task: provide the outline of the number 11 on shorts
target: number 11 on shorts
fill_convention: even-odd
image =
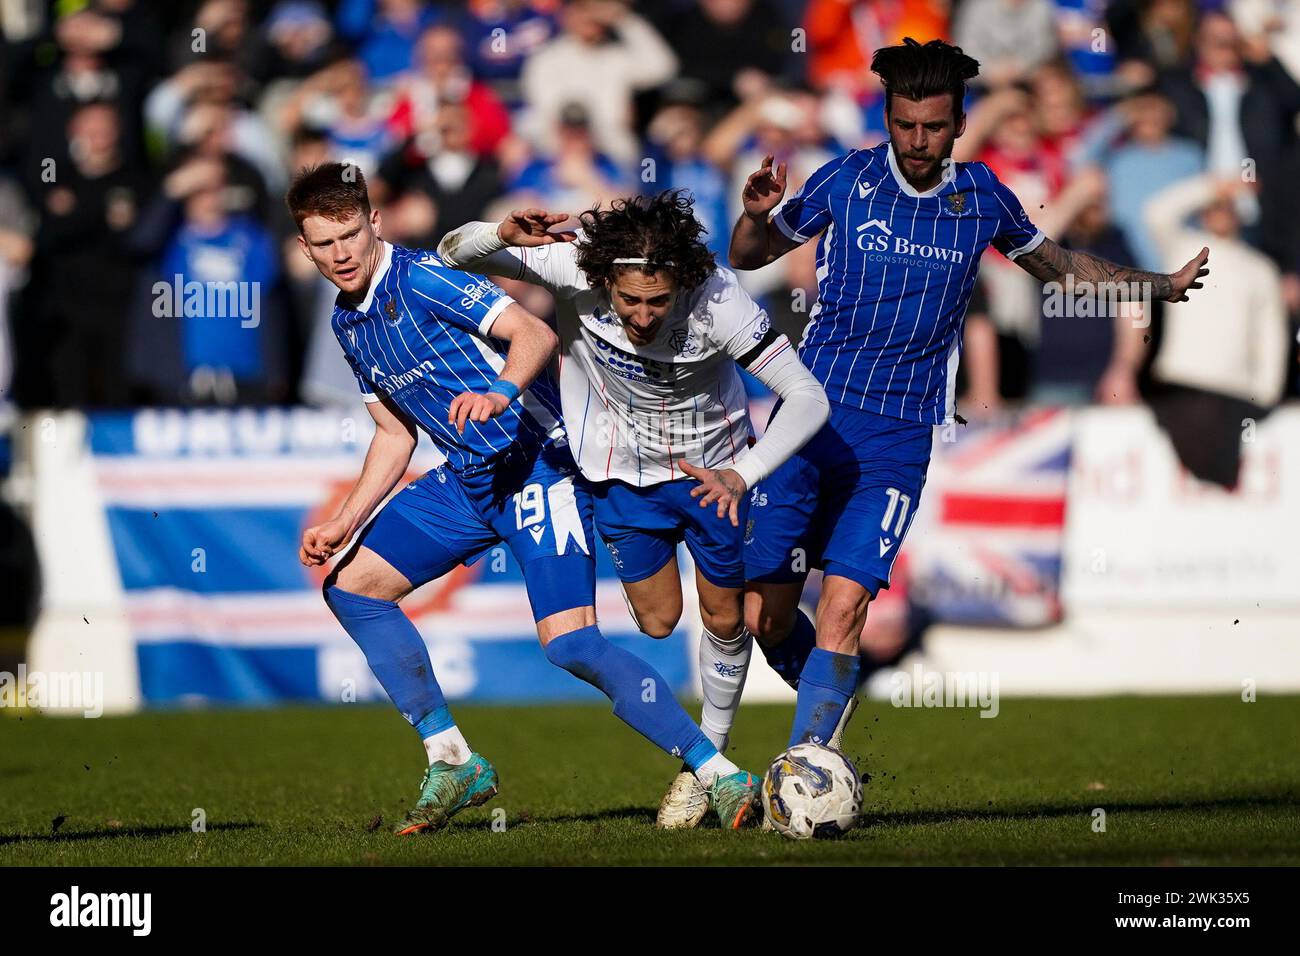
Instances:
[[[880,539],[880,555],[883,556],[903,534],[911,502],[910,496],[902,493],[896,488],[890,487],[885,490],[888,502],[880,527],[884,534]],[[894,525],[892,537],[890,535],[890,524]],[[897,512],[897,520],[895,525],[894,517]]]

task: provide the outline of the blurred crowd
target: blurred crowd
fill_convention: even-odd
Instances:
[[[1278,0],[620,0],[176,0],[17,0],[0,5],[0,83],[0,379],[5,403],[21,408],[355,401],[354,386],[327,326],[334,292],[296,248],[296,232],[280,198],[295,169],[335,158],[363,169],[390,240],[429,248],[454,226],[528,204],[573,212],[631,193],[687,187],[722,264],[744,179],[768,153],[789,164],[792,190],[835,154],[884,139],[883,95],[868,67],[872,50],[905,37],[950,39],[983,63],[955,158],[985,162],[1015,191],[1036,223],[1064,245],[1151,270],[1170,271],[1209,244],[1213,284],[1174,310],[1116,304],[1087,307],[1042,287],[990,250],[968,318],[960,412],[994,416],[1010,401],[1152,403],[1171,433],[1210,416],[1257,415],[1297,392],[1295,330],[1300,311],[1300,4]],[[780,324],[797,337],[816,298],[813,245],[742,278]],[[550,311],[545,292],[510,288],[534,312]]]

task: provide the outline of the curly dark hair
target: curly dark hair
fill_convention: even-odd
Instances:
[[[689,290],[701,285],[715,269],[715,256],[700,239],[707,231],[695,216],[693,210],[694,199],[684,189],[662,191],[655,196],[639,196],[615,200],[607,211],[595,206],[578,216],[586,235],[576,248],[576,262],[592,285],[599,286],[611,281],[623,270],[638,269],[650,275],[663,269],[673,275],[680,289]],[[649,261],[644,264],[614,263],[621,258],[643,258]]]
[[[979,62],[963,52],[961,48],[937,39],[922,44],[908,36],[900,44],[875,50],[870,69],[881,78],[886,94],[887,110],[895,93],[911,100],[919,100],[946,93],[952,93],[955,119],[962,114],[967,81],[979,74]]]

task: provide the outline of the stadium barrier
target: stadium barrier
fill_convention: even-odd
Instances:
[[[1284,408],[1249,430],[1239,489],[1229,494],[1189,479],[1146,409],[1038,409],[995,424],[937,427],[932,473],[885,602],[923,604],[935,621],[923,650],[927,665],[949,671],[996,672],[1003,694],[1211,691],[1300,689],[1300,558],[1292,542],[1300,521],[1300,409]],[[38,414],[26,418],[14,460],[39,552],[45,588],[26,663],[34,672],[102,672],[106,714],[154,705],[267,704],[296,699],[348,702],[383,698],[359,651],[329,614],[318,593],[324,573],[297,563],[301,530],[333,513],[359,471],[372,426],[364,411],[303,408]],[[485,701],[597,699],[596,692],[548,664],[537,646],[521,576],[508,550],[497,547],[473,565],[416,591],[405,604],[428,641],[434,665],[449,698]],[[671,638],[655,642],[636,634],[605,548],[598,546],[598,615],[605,634],[650,659],[679,694],[698,687],[694,664],[698,621],[689,612]],[[791,693],[756,657],[745,699],[790,699]],[[410,477],[438,463],[423,443]],[[683,560],[683,583],[690,594],[690,562]]]

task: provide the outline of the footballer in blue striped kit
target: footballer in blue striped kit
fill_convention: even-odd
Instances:
[[[607,642],[596,625],[591,496],[570,453],[553,381],[545,373],[559,346],[555,332],[482,276],[451,270],[432,251],[402,248],[383,241],[380,211],[370,207],[364,177],[355,167],[331,162],[297,174],[286,199],[298,227],[300,249],[339,290],[331,323],[376,426],[360,477],[335,518],[304,531],[299,557],[304,566],[320,565],[344,553],[324,584],[325,603],[360,648],[387,695],[421,736],[428,762],[417,802],[394,831],[400,835],[440,830],[457,811],[491,800],[500,785],[495,768],[470,747],[448,708],[422,636],[397,603],[414,589],[476,559],[498,542],[510,547],[520,566],[546,658],[609,696],[616,716],[685,765],[707,792],[724,828],[739,828],[754,816],[759,779],[730,763],[677,702],[664,678],[644,660]],[[422,429],[447,460],[380,505],[403,477]]]
[[[991,246],[1041,281],[1062,281],[1068,276],[1146,298],[1178,303],[1208,272],[1208,248],[1172,275],[1144,272],[1060,247],[1036,228],[1015,196],[985,164],[952,162],[953,143],[964,131],[966,82],[978,74],[979,63],[940,39],[922,44],[908,37],[902,44],[876,50],[871,68],[883,81],[889,142],[841,155],[815,171],[796,194],[785,199],[786,169],[768,157],[743,187],[744,210],[733,229],[729,253],[734,269],[753,270],[816,238],[818,296],[800,345],[800,357],[824,387],[831,404],[830,420],[814,438],[754,489],[745,544],[747,627],[765,644],[815,645],[797,670],[783,676],[799,690],[790,743],[829,743],[851,715],[860,672],[859,639],[871,600],[888,584],[894,562],[922,500],[934,426],[955,421],[955,390],[965,314],[983,252]],[[809,566],[825,571],[815,625],[797,607]]]

